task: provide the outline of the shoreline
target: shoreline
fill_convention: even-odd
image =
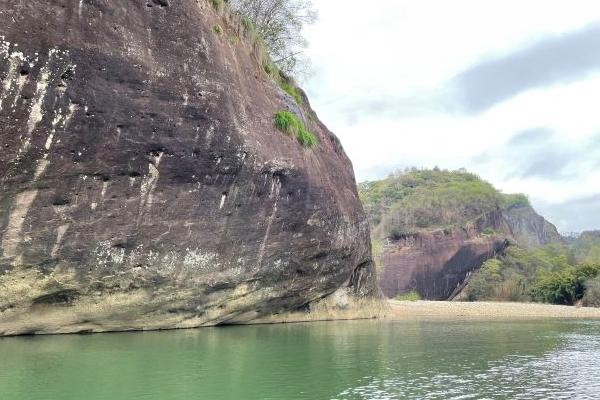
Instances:
[[[600,319],[600,308],[595,308],[532,303],[488,302],[461,302],[439,301],[404,301],[388,300],[391,309],[385,318],[391,320],[436,319],[458,320],[465,319],[497,320],[508,319]]]
[[[568,306],[534,303],[484,302],[416,301],[378,300],[364,303],[358,309],[352,308],[341,311],[324,307],[312,313],[290,313],[262,318],[245,322],[221,325],[221,326],[268,325],[277,325],[303,323],[370,320],[407,321],[421,320],[445,321],[477,320],[490,321],[513,320],[600,320],[600,308]],[[218,325],[200,325],[196,326],[149,327],[145,326],[124,329],[117,327],[86,330],[68,330],[52,332],[14,333],[0,334],[0,338],[27,336],[46,336],[78,334],[125,333],[160,331],[170,331],[188,329],[200,329],[206,327],[213,327]]]

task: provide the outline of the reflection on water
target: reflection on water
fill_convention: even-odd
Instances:
[[[145,400],[196,399],[461,399],[547,399],[600,398],[600,322],[409,322],[363,321],[272,326],[233,327],[170,332],[12,338],[0,339],[0,399],[49,400],[141,399]]]
[[[477,348],[472,349],[465,345],[465,351],[476,352],[469,357],[459,356],[455,351],[449,365],[433,365],[430,371],[409,369],[400,373],[397,368],[392,367],[384,377],[375,377],[364,384],[344,390],[337,398],[342,399],[398,399],[402,398],[429,399],[570,399],[600,399],[600,325],[596,322],[574,324],[563,323],[563,326],[552,326],[553,330],[533,332],[534,336],[524,337],[514,336],[516,347],[499,358],[489,357],[485,354],[477,354]],[[518,349],[520,343],[524,346],[529,342],[532,346],[531,353],[525,348]]]

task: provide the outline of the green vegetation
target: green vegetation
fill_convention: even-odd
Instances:
[[[398,301],[417,301],[422,300],[422,299],[421,295],[414,289],[409,292],[396,296],[394,299]]]
[[[504,208],[509,209],[509,208],[526,206],[530,206],[530,204],[529,200],[526,195],[522,194],[508,194],[503,196],[504,198]]]
[[[249,17],[245,16],[241,16],[241,21],[242,25],[244,28],[245,34],[248,35],[254,32],[255,32],[255,30],[254,25]]]
[[[492,228],[488,227],[487,226],[484,230],[483,228],[482,234],[487,236],[491,236],[499,234],[498,233],[498,232]]]
[[[297,139],[302,146],[308,148],[312,148],[317,145],[317,140],[315,136],[310,132],[306,130],[300,130],[297,135]]]
[[[572,305],[584,297],[586,287],[585,283],[600,274],[600,265],[581,264],[573,267],[569,267],[556,272],[543,274],[535,281],[530,290],[530,294],[533,300],[543,302],[557,304]]]
[[[285,41],[291,38],[283,37],[276,39],[273,35],[277,36],[283,32],[284,27],[277,25],[270,28],[274,22],[273,15],[280,19],[280,23],[285,24],[286,18],[293,19],[297,17],[296,13],[301,12],[299,8],[288,9],[292,4],[287,0],[274,2],[270,0],[268,2],[249,0],[230,1],[226,0],[213,0],[213,6],[219,11],[226,3],[239,15],[239,20],[243,28],[243,36],[252,42],[254,56],[264,71],[282,90],[290,95],[299,106],[304,106],[304,101],[297,84],[290,74],[297,71],[295,66],[288,70],[282,66],[287,65],[290,60],[283,60],[273,56],[273,40],[280,40]],[[215,25],[212,30],[219,36],[223,34],[223,28],[219,25]],[[238,38],[230,38],[229,43],[237,44]],[[257,29],[257,23],[261,24],[262,29]],[[286,10],[290,13],[279,15]],[[282,47],[279,51],[285,51]],[[293,53],[292,58],[297,54]]]
[[[600,232],[598,231],[583,232],[573,243],[573,248],[577,259],[583,262],[594,263],[600,263]]]
[[[266,62],[263,66],[264,71],[269,75],[271,76],[276,71],[275,68],[276,68],[272,63],[268,62]]]
[[[600,264],[578,264],[572,250],[568,246],[560,245],[548,245],[540,248],[526,249],[515,247],[509,248],[505,254],[499,258],[486,261],[481,269],[471,275],[465,290],[466,299],[470,301],[492,300],[497,301],[533,301],[557,304],[565,304],[570,305],[584,298],[587,286],[586,281],[592,287],[600,289],[600,284],[596,284],[590,280],[600,274]],[[594,296],[592,291],[589,296]]]
[[[291,96],[299,106],[303,104],[303,100],[301,95],[299,92],[297,87],[293,84],[283,81],[282,80],[279,84],[280,88]]]
[[[600,307],[600,275],[588,280],[585,284],[585,293],[582,300],[584,306],[593,307]]]
[[[462,170],[454,171],[436,169],[430,170],[412,169],[390,175],[387,179],[373,182],[366,182],[359,185],[359,194],[371,223],[373,230],[378,237],[400,237],[421,231],[462,226],[475,221],[485,214],[503,207],[505,200],[504,196],[491,185],[475,175]]]
[[[277,69],[283,71],[285,75],[297,77],[307,72],[307,63],[303,56],[304,49],[309,45],[303,35],[303,27],[316,21],[317,15],[310,0],[227,0],[231,9],[239,15],[246,30],[252,25],[252,30],[261,40],[262,46]]]
[[[297,116],[290,112],[284,111],[279,111],[274,116],[274,124],[282,132],[295,136],[299,143],[306,148],[311,148],[317,145],[317,140],[315,136],[305,128],[305,125],[299,120]]]

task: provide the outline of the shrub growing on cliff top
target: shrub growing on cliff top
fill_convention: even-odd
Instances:
[[[516,207],[529,206],[530,204],[529,200],[525,194],[505,194],[504,197],[504,208],[508,209],[511,208]]]
[[[317,144],[317,140],[315,136],[305,128],[304,124],[293,113],[285,111],[275,113],[274,118],[274,124],[282,132],[295,136],[299,143],[304,147],[311,148]]]
[[[302,57],[303,51],[308,45],[302,34],[302,30],[305,25],[313,23],[317,19],[317,14],[309,0],[228,0],[231,7],[240,15],[245,26],[244,19],[252,23],[253,28],[263,40],[268,52],[276,66],[290,76],[297,76],[304,72],[303,68],[304,61]]]

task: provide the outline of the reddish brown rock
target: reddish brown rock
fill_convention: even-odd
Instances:
[[[464,228],[455,228],[444,230],[426,231],[395,240],[389,239],[385,240],[380,257],[381,268],[379,284],[384,294],[390,298],[415,290],[425,299],[436,300],[446,300],[458,294],[469,274],[481,267],[485,261],[504,251],[511,243],[524,247],[532,247],[555,243],[560,244],[565,243],[564,239],[558,232],[556,227],[537,214],[530,205],[526,205],[503,210],[499,209],[486,215]]]
[[[359,297],[376,293],[369,242],[369,230],[357,193],[351,165],[336,137],[315,116],[306,102],[301,108],[265,74],[241,25],[225,13],[216,11],[209,0],[148,1],[144,0],[37,0],[0,2],[0,334],[36,333],[171,328],[240,322],[301,308],[340,290]],[[273,128],[273,114],[281,109],[295,111],[320,142],[310,150]]]
[[[444,300],[449,298],[461,285],[472,271],[478,268],[487,260],[505,249],[508,244],[505,238],[498,236],[481,236],[476,230],[466,229],[452,229],[417,234],[397,240],[390,240],[384,247],[381,259],[383,265],[380,275],[380,287],[386,296],[392,298],[400,294],[415,290],[424,298],[434,300]]]

